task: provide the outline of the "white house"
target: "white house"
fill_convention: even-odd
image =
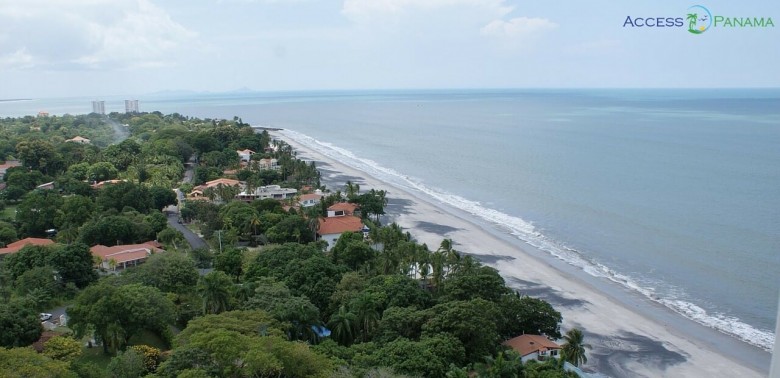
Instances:
[[[319,204],[323,196],[323,195],[319,189],[315,193],[305,194],[301,196],[298,202],[302,208],[306,208],[315,206]]]
[[[241,161],[249,162],[251,159],[251,157],[255,152],[249,149],[245,149],[243,150],[238,150],[236,151]]]
[[[248,202],[259,199],[271,199],[282,200],[292,198],[297,194],[297,190],[292,188],[283,188],[278,185],[270,185],[266,186],[262,186],[248,192],[244,190],[237,195],[236,199]]]
[[[544,336],[538,335],[525,334],[508,340],[501,344],[511,348],[520,354],[523,363],[533,360],[543,361],[550,358],[560,358],[560,354],[561,346]]]
[[[358,210],[358,205],[351,203],[341,202],[343,203],[337,203],[327,208],[327,216],[329,217],[348,216],[355,215],[359,214]]]

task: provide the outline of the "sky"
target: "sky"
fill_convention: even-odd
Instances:
[[[0,99],[145,94],[163,91],[203,91],[218,92],[245,89],[264,91],[370,89],[505,88],[648,88],[780,87],[780,1],[732,1],[718,0],[701,3],[714,14],[729,17],[772,18],[777,27],[757,28],[712,28],[696,36],[683,27],[624,27],[626,18],[685,17],[692,2],[664,0],[607,1],[485,0],[0,0]]]

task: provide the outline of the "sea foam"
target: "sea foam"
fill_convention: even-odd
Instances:
[[[603,278],[625,287],[690,319],[768,351],[771,351],[774,343],[774,334],[770,331],[757,329],[735,317],[720,313],[709,313],[698,305],[679,298],[684,291],[676,289],[679,294],[666,293],[660,294],[654,288],[641,284],[635,279],[627,275],[617,272],[609,267],[586,256],[577,250],[566,246],[562,243],[547,237],[536,229],[532,223],[522,219],[482,205],[482,204],[425,184],[420,180],[383,166],[372,160],[358,157],[350,151],[330,143],[321,141],[294,130],[284,129],[279,132],[286,137],[314,151],[390,184],[413,193],[422,194],[439,202],[478,217],[524,242],[593,276]]]

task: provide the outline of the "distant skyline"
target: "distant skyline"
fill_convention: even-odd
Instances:
[[[133,95],[167,91],[223,92],[244,88],[260,91],[367,89],[522,88],[649,88],[780,87],[780,3],[751,0],[743,2],[714,1],[702,2],[657,1],[609,2],[601,0],[554,5],[546,1],[478,0],[207,0],[188,2],[169,0],[7,0],[0,3],[0,98]],[[703,5],[716,16],[773,18],[778,26],[758,28],[714,27],[699,35],[688,33],[688,20],[683,27],[624,27],[626,18],[685,18],[692,5]]]

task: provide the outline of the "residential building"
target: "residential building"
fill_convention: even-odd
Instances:
[[[244,190],[237,195],[236,199],[248,202],[260,199],[270,199],[281,200],[293,198],[297,195],[297,190],[292,188],[283,188],[278,185],[270,185],[266,186],[262,186],[248,192]]]
[[[368,231],[359,217],[349,215],[351,216],[320,217],[317,232],[319,239],[327,241],[329,250],[335,246],[336,242],[344,232],[363,232],[365,235]]]
[[[525,334],[508,340],[501,344],[511,348],[517,352],[521,357],[523,363],[532,360],[544,361],[549,358],[560,358],[560,354],[561,346],[544,336],[540,335]]]
[[[125,100],[125,112],[128,113],[139,113],[139,109],[138,100]]]
[[[259,169],[268,170],[278,170],[282,167],[278,165],[278,160],[273,158],[263,158],[265,159],[261,159],[257,162],[257,166]]]
[[[105,115],[105,102],[103,101],[92,101],[92,112],[98,114]]]
[[[9,244],[4,248],[0,248],[0,257],[8,254],[16,253],[27,245],[42,246],[54,244],[52,240],[48,239],[38,238],[26,238]]]
[[[4,179],[4,177],[8,169],[13,167],[17,167],[21,166],[21,163],[17,160],[8,160],[1,164],[0,165],[0,180]]]
[[[330,217],[346,216],[359,215],[359,206],[355,204],[351,203],[341,202],[343,203],[337,203],[327,208],[327,216]]]
[[[126,245],[120,245],[108,247],[103,245],[97,245],[90,248],[92,255],[100,259],[99,266],[104,269],[115,270],[135,266],[145,261],[150,256],[155,253],[164,252],[159,243],[151,241],[146,243]]]
[[[54,188],[54,182],[49,182],[47,183],[41,184],[37,186],[36,185],[36,189],[47,190],[53,190]]]
[[[249,149],[246,149],[242,150],[238,150],[236,151],[241,161],[248,162],[251,160],[251,156],[256,153],[255,152]]]
[[[90,144],[91,142],[91,140],[90,139],[79,136],[76,136],[76,137],[69,139],[65,140],[65,142],[71,142],[85,144]]]
[[[298,203],[302,208],[306,208],[315,206],[320,204],[321,200],[324,196],[320,190],[318,190],[314,193],[306,194],[300,196]]]

